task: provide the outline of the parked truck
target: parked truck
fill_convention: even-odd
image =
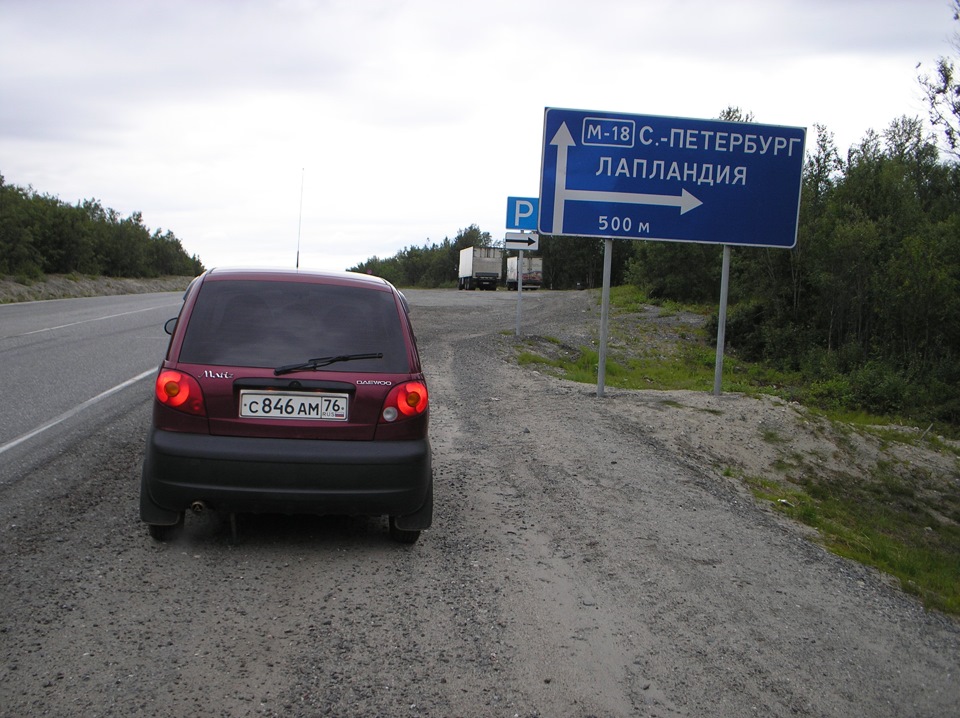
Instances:
[[[495,291],[503,276],[503,250],[495,247],[468,247],[460,251],[458,289],[463,290],[486,289]]]
[[[543,262],[542,258],[536,257],[523,257],[522,266],[522,285],[523,289],[537,289],[542,285],[543,275]],[[518,286],[518,257],[509,257],[507,260],[507,270],[506,285],[508,290],[517,290]]]

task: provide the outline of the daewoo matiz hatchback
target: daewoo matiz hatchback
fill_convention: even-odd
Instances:
[[[181,528],[186,510],[224,512],[387,516],[392,537],[411,544],[431,525],[433,501],[428,393],[405,298],[386,280],[359,274],[271,270],[213,270],[195,279],[186,292],[179,316],[166,324],[172,338],[155,382],[155,397],[142,474],[140,512],[153,537],[163,541]]]

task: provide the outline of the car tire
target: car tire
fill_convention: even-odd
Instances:
[[[181,511],[178,521],[172,525],[148,524],[148,528],[150,536],[157,541],[164,542],[174,541],[182,532],[184,525],[184,515]]]
[[[417,542],[421,534],[421,530],[408,530],[397,528],[395,519],[392,515],[389,519],[389,531],[391,539],[399,543],[404,544],[411,545]]]

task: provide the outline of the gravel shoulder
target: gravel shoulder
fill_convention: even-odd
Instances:
[[[431,393],[436,499],[435,526],[412,548],[389,543],[385,521],[346,518],[240,517],[240,543],[231,543],[228,523],[214,516],[190,520],[182,543],[155,544],[136,518],[137,479],[150,406],[146,391],[87,438],[0,497],[0,715],[429,716],[938,716],[953,714],[960,699],[960,624],[923,608],[876,572],[832,555],[810,540],[809,533],[759,503],[721,469],[734,465],[764,473],[776,452],[761,438],[767,425],[793,438],[808,424],[814,453],[836,461],[816,422],[796,406],[749,397],[610,390],[599,400],[594,389],[516,366],[514,304],[499,293],[409,292]],[[524,296],[524,332],[552,336],[590,336],[599,316],[589,293],[540,293]]]

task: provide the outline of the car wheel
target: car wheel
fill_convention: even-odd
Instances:
[[[396,526],[395,517],[391,516],[389,519],[389,529],[390,537],[396,542],[404,544],[413,544],[417,542],[422,531],[416,530],[409,530],[401,529]]]
[[[182,511],[179,516],[179,520],[173,525],[148,524],[148,529],[151,537],[157,541],[166,542],[175,540],[182,532],[184,524],[184,515]]]

